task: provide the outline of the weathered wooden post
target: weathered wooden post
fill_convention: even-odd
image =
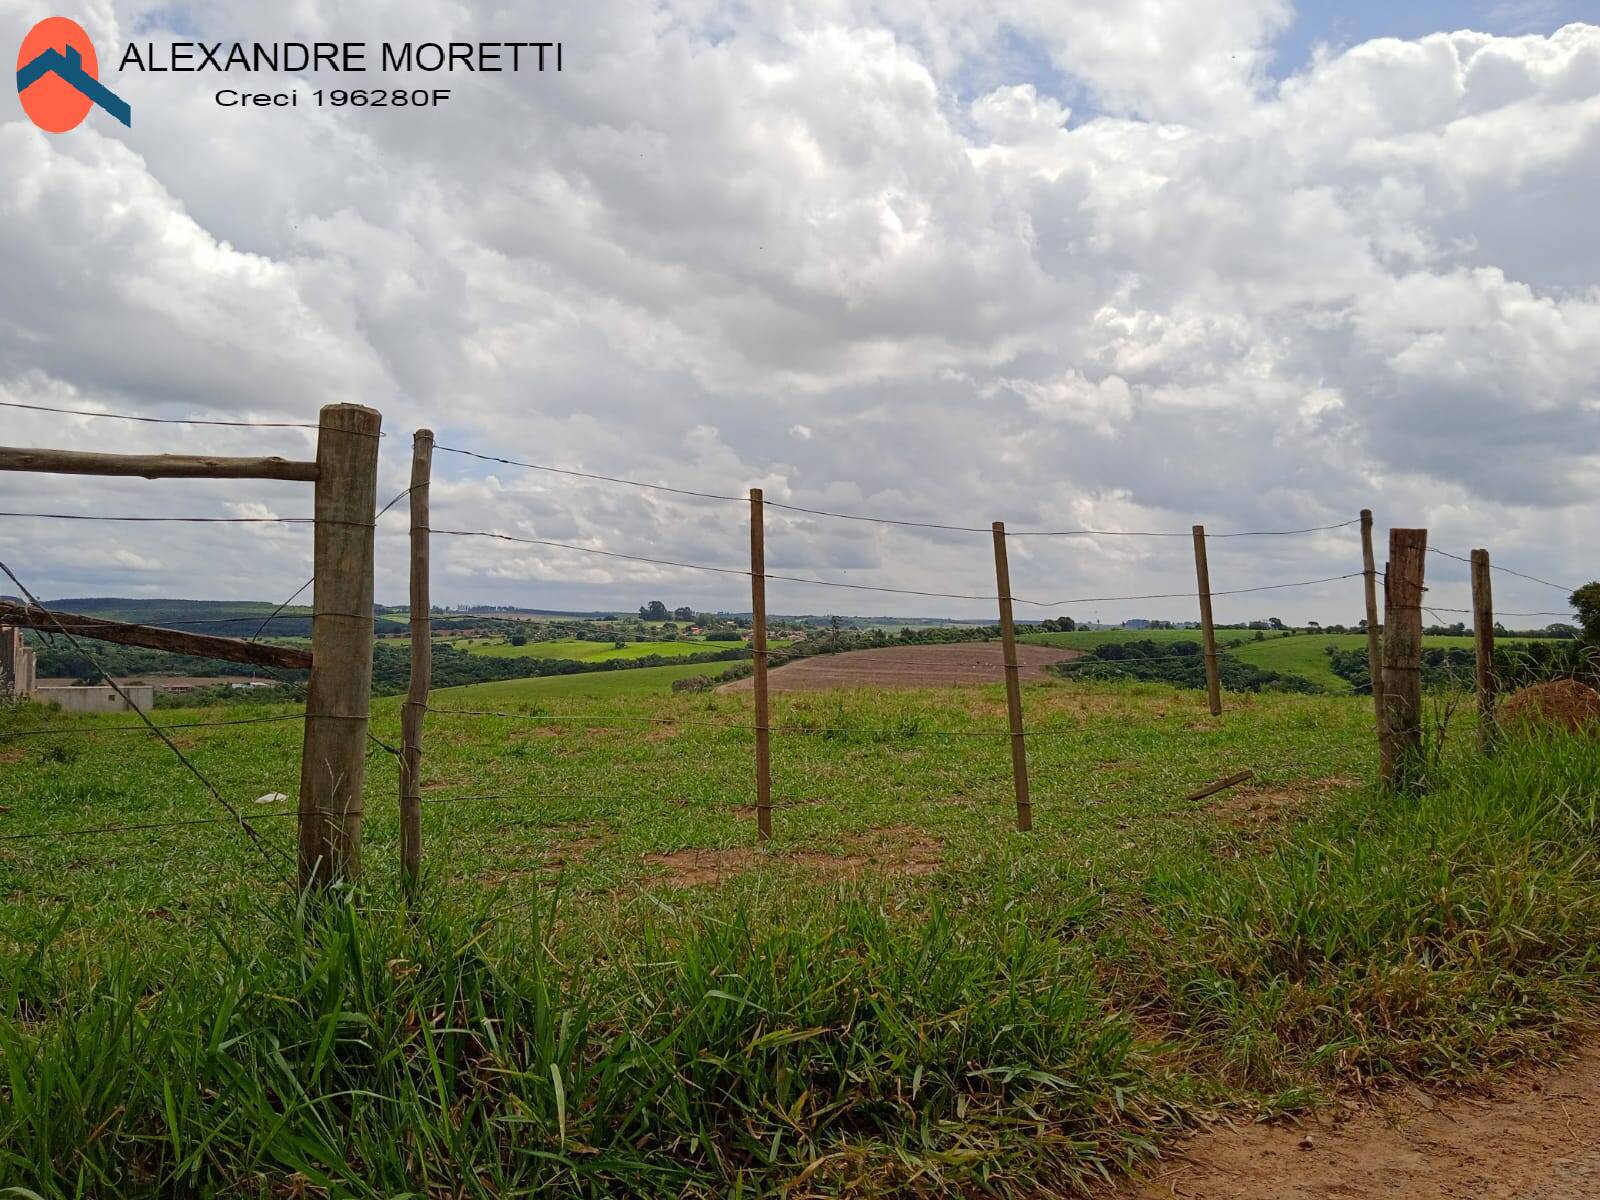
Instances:
[[[1487,752],[1493,749],[1496,734],[1495,717],[1497,682],[1494,670],[1494,623],[1491,584],[1491,569],[1489,553],[1486,549],[1475,549],[1470,552],[1475,651],[1475,677],[1478,705],[1478,743],[1481,751]]]
[[[1221,715],[1221,705],[1219,661],[1216,642],[1204,526],[1196,524],[1192,528],[1200,613],[1204,648],[1204,660],[1209,710],[1212,716]]]
[[[1032,818],[1026,744],[1023,717],[1005,529],[1003,522],[995,521],[992,526],[1000,625],[1002,634],[1004,669],[1016,809],[1016,826],[1019,832],[1032,831]]]
[[[1422,621],[1427,530],[1397,528],[1390,531],[1389,559],[1386,570],[1386,606],[1383,645],[1386,736],[1380,744],[1381,775],[1385,784],[1394,788],[1421,783],[1422,747],[1421,667]]]
[[[752,488],[749,493],[751,509],[751,563],[753,679],[755,703],[755,755],[758,835],[761,840],[769,840],[772,834],[771,803],[770,718],[768,687],[768,661],[764,549],[764,502],[762,489]]]
[[[431,684],[431,628],[429,494],[434,437],[431,430],[423,429],[415,432],[409,500],[411,517],[409,603],[410,673],[407,696],[402,709],[402,753],[400,763],[400,818],[402,882],[408,893],[415,889],[421,870],[421,789],[422,733]]]
[[[374,548],[378,454],[381,413],[360,405],[342,404],[323,407],[320,414],[315,483],[313,660],[307,694],[299,808],[299,879],[303,889],[359,877],[364,774],[373,652]]]
[[[1375,720],[1380,744],[1385,737],[1385,714],[1382,664],[1377,597],[1375,561],[1372,537],[1373,516],[1370,510],[1362,509],[1360,517],[1363,555],[1365,600],[1367,628],[1366,633],[1369,662],[1369,679],[1374,702]]]

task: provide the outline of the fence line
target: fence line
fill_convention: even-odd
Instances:
[[[301,758],[301,797],[319,816],[314,820],[302,817],[299,832],[300,886],[323,885],[336,876],[358,872],[362,789],[367,751],[367,716],[372,666],[373,564],[380,413],[357,405],[327,405],[319,413],[315,460],[297,461],[274,457],[231,457],[161,454],[141,455],[0,447],[0,470],[153,478],[271,479],[314,483],[313,550],[317,588],[312,617],[312,645]],[[230,814],[270,862],[268,845],[145,712],[134,710]],[[199,643],[199,637],[109,621],[96,632],[105,637],[115,625],[118,640],[128,644],[171,646],[177,638]],[[209,638],[206,645],[229,648],[224,657],[259,663],[268,657],[266,647],[236,639]],[[93,655],[86,655],[99,674],[128,704],[127,695]],[[75,649],[82,651],[73,633],[46,612]],[[299,518],[273,518],[274,523],[298,524]],[[163,424],[199,423],[170,419],[152,419]],[[35,610],[43,607],[23,588]],[[330,828],[330,818],[338,816],[339,828]]]
[[[227,812],[229,816],[250,839],[262,856],[270,863],[271,859],[269,846],[213,783],[147,715],[132,704],[124,690],[100,666],[98,659],[90,652],[86,651],[71,633],[63,629],[61,631],[74,648],[87,656],[108,684],[159,738],[186,768]],[[41,607],[36,597],[4,562],[0,560],[0,569],[18,589],[27,601],[37,608]]]
[[[1198,525],[1187,531],[1072,529],[1007,530],[1003,524],[966,525],[837,511],[764,499],[759,488],[744,496],[669,486],[433,444],[430,432],[417,433],[411,484],[378,510],[375,505],[377,444],[358,452],[345,442],[384,436],[376,412],[331,405],[318,425],[146,417],[2,402],[12,408],[155,423],[319,429],[316,463],[263,459],[213,459],[87,454],[70,451],[0,451],[0,468],[122,475],[302,479],[318,484],[313,517],[138,516],[0,511],[12,519],[154,523],[314,525],[318,571],[258,625],[252,643],[314,583],[312,681],[305,713],[159,725],[140,712],[142,724],[73,730],[0,730],[0,738],[65,733],[153,732],[162,739],[267,854],[256,832],[166,736],[165,730],[300,721],[306,726],[299,802],[293,811],[257,813],[259,819],[299,817],[301,885],[325,884],[358,872],[362,816],[361,765],[375,747],[399,758],[402,874],[409,892],[420,873],[420,815],[423,804],[471,802],[473,798],[421,796],[422,717],[429,712],[452,717],[618,725],[688,726],[753,732],[756,744],[756,809],[760,836],[771,836],[770,735],[856,735],[885,739],[1010,737],[1018,830],[1032,828],[1027,741],[1082,738],[1081,731],[1025,728],[1012,605],[1053,609],[1070,605],[1198,599],[1211,712],[1220,713],[1220,661],[1211,609],[1213,598],[1327,585],[1357,578],[1392,585],[1370,556],[1371,515],[1312,527],[1208,532]],[[434,634],[427,587],[429,538],[433,535],[489,539],[669,568],[745,577],[751,581],[756,670],[756,723],[579,712],[536,714],[433,706],[425,665]],[[1007,729],[931,729],[773,722],[765,702],[764,586],[769,581],[856,591],[998,604],[1007,705]],[[749,569],[675,560],[488,530],[431,528],[427,499],[433,450],[510,466],[703,500],[750,505],[753,518]],[[947,592],[768,572],[765,568],[764,507],[810,516],[888,526],[993,536],[997,592]],[[1193,538],[1197,570],[1196,591],[1034,599],[1013,594],[1006,552],[1008,537]],[[384,743],[368,726],[372,631],[373,541],[379,518],[411,496],[411,577],[412,689],[403,709],[401,749]],[[1212,539],[1312,535],[1357,526],[1363,526],[1364,569],[1327,577],[1213,590],[1205,548]],[[1492,569],[1564,591],[1561,585],[1507,568],[1429,547],[1431,552],[1474,565],[1474,608],[1437,609],[1421,606],[1425,531],[1393,531],[1411,537],[1402,584],[1416,593],[1415,606],[1389,599],[1390,611],[1472,613],[1482,646],[1492,614],[1475,568]],[[218,817],[24,833],[0,841],[227,823]],[[1106,660],[1092,655],[1058,664],[1064,675],[1086,668],[1137,669],[1140,664],[1195,660],[1195,654]],[[1383,647],[1386,659],[1373,684],[1415,670],[1408,636]],[[102,628],[63,613],[50,619],[77,646],[70,630]],[[512,615],[456,613],[464,621],[519,620]],[[196,625],[261,619],[252,616],[176,622]],[[1399,764],[1384,752],[1384,775],[1391,779]],[[1505,612],[1500,616],[1565,616],[1560,612]],[[1397,719],[1408,702],[1402,695],[1390,708]],[[992,678],[991,671],[958,668],[962,674]],[[479,800],[529,798],[487,794]]]

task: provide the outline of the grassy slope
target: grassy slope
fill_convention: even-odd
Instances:
[[[1325,647],[1334,646],[1343,649],[1366,648],[1365,636],[1360,634],[1298,634],[1288,637],[1269,631],[1264,641],[1254,641],[1255,631],[1218,630],[1218,642],[1232,654],[1258,668],[1304,677],[1334,692],[1346,691],[1349,685],[1329,668]],[[1089,649],[1111,643],[1147,640],[1163,643],[1184,640],[1198,642],[1202,639],[1198,630],[1104,630],[1027,634],[1018,638],[1024,642],[1080,649]],[[1427,647],[1473,647],[1472,637],[1430,636],[1424,639]],[[1529,640],[1501,638],[1500,642]]]
[[[442,703],[457,705],[506,702],[516,703],[574,697],[660,696],[669,693],[673,680],[700,675],[714,676],[732,666],[732,661],[658,666],[513,680],[463,686],[437,691]]]
[[[471,653],[494,657],[519,658],[525,657],[559,659],[578,661],[606,661],[641,658],[653,655],[676,657],[740,648],[741,642],[715,643],[701,641],[677,641],[631,642],[619,649],[611,642],[601,642],[572,639],[542,642],[530,642],[521,646],[510,645],[498,640],[463,640],[456,642],[458,647]]]
[[[1161,644],[1178,641],[1201,641],[1200,630],[1114,630],[1078,630],[1070,632],[1033,633],[1019,634],[1018,640],[1025,643],[1076,649],[1090,649],[1107,644],[1149,640]],[[1253,635],[1239,631],[1226,631],[1219,631],[1219,642],[1223,644]]]
[[[1261,642],[1247,642],[1230,652],[1241,659],[1261,668],[1302,676],[1335,691],[1347,690],[1348,684],[1330,669],[1325,648],[1331,646],[1341,649],[1366,649],[1365,634],[1298,634],[1290,638],[1270,637]],[[1424,640],[1425,647],[1473,649],[1472,637],[1446,636],[1427,636]],[[1530,640],[1500,638],[1498,644]]]
[[[424,817],[429,908],[414,927],[397,912],[393,772],[374,756],[366,790],[369,914],[305,926],[284,914],[283,864],[266,865],[227,824],[0,844],[0,1179],[52,1196],[92,1190],[133,1194],[312,1187],[342,1193],[790,1195],[802,1172],[817,1193],[1039,1196],[1142,1157],[1197,1106],[1302,1104],[1321,1089],[1392,1075],[1428,1080],[1550,1053],[1595,1004],[1600,896],[1594,857],[1600,765],[1584,743],[1466,763],[1467,731],[1451,740],[1452,776],[1425,802],[1377,800],[1364,785],[1373,758],[1367,704],[1350,697],[1237,697],[1221,722],[1204,719],[1201,694],[1152,685],[1027,687],[1036,833],[1011,833],[1003,698],[997,687],[908,694],[828,693],[775,697],[776,838],[758,851],[750,812],[748,696],[551,694],[547,685],[623,680],[642,671],[441,691],[438,709],[467,698],[517,715],[500,719],[429,715]],[[144,736],[0,738],[1,833],[197,817],[215,811],[170,753]],[[248,800],[272,789],[295,793],[299,725],[175,730],[195,762],[287,849],[291,822]],[[724,887],[667,888],[649,855],[694,848],[749,856]],[[1216,806],[1177,799],[1197,783],[1249,765],[1261,780]],[[393,744],[399,702],[375,702],[374,733]],[[908,843],[935,874],[891,869]],[[857,883],[825,870],[835,861],[866,873]]]

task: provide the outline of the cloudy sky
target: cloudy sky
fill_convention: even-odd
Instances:
[[[77,18],[99,47],[103,79],[133,105],[131,130],[98,112],[65,136],[38,132],[12,100],[0,106],[0,401],[177,417],[313,422],[320,404],[353,400],[384,412],[382,500],[405,486],[412,429],[431,426],[444,446],[682,487],[954,525],[1216,532],[1332,525],[1372,507],[1380,525],[1423,525],[1443,550],[1488,546],[1498,562],[1564,585],[1600,576],[1600,237],[1600,6],[1590,0],[1389,3],[1268,0],[867,0],[499,3],[488,0],[163,4],[124,0],[0,0],[0,45],[54,12]],[[100,525],[1,517],[0,554],[40,594],[283,598],[310,574],[310,534],[302,525]],[[438,454],[434,524],[738,568],[748,547],[744,509]],[[562,74],[227,78],[114,71],[125,44],[178,40],[561,40]],[[747,608],[740,579],[498,541],[437,538],[435,599],[575,608],[671,604]],[[993,594],[989,538],[770,512],[770,571],[917,590]],[[1016,538],[1011,562],[1017,595],[1041,600],[1191,590],[1188,538]],[[306,485],[157,482],[0,475],[0,508],[13,512],[306,516]],[[0,443],[310,456],[310,431],[150,426],[0,408]],[[1211,568],[1218,591],[1359,571],[1355,529],[1214,543]],[[1357,619],[1360,580],[1219,598],[1218,618]],[[774,584],[773,607],[790,612],[989,614],[990,604]],[[314,88],[383,83],[452,89],[436,110],[317,109]],[[379,600],[404,601],[405,518],[397,509],[378,538]],[[1019,616],[1194,616],[1190,599],[1019,609]],[[298,90],[299,108],[240,111],[215,104],[219,85]],[[1563,610],[1560,591],[1501,575],[1501,611]],[[1430,558],[1431,603],[1465,607],[1464,567]]]

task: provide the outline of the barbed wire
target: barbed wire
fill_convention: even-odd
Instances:
[[[244,421],[215,419],[168,418],[41,405],[9,401],[0,401],[0,406],[16,409],[84,417],[113,419],[152,424],[171,424],[241,428],[284,428],[318,430],[322,427],[318,423]],[[342,430],[346,434],[361,431]],[[375,436],[384,437],[386,433],[380,432]],[[361,436],[372,436],[362,432]]]
[[[247,524],[269,524],[308,525],[317,523],[317,517],[244,517],[100,514],[74,514],[51,512],[0,511],[0,517],[23,519],[139,523]],[[351,526],[368,527],[364,522],[331,521],[326,523]]]
[[[318,429],[317,423],[291,422],[263,422],[210,419],[183,419],[66,408],[9,401],[0,401],[0,405],[9,408],[76,416],[116,419],[152,424],[178,424],[251,428],[275,428]]]
[[[108,684],[157,736],[224,809],[252,841],[259,852],[270,863],[273,850],[223,795],[210,779],[195,766],[171,738],[166,735],[144,712],[132,703],[127,694],[108,674],[95,656],[84,649],[71,633],[62,628],[62,633],[77,651],[84,654]],[[0,560],[0,569],[22,593],[23,597],[37,608],[42,607],[37,598],[4,562]]]
[[[693,498],[747,504],[749,497],[651,483],[615,476],[518,460],[457,447],[435,444],[435,450],[516,467],[599,482],[604,482]],[[992,534],[992,526],[971,526],[852,513],[804,506],[768,498],[763,501],[765,507],[834,519],[940,531]],[[1118,536],[1172,538],[1192,536],[1192,531],[1109,530],[1077,528],[1058,530],[1007,530],[1007,536],[1038,537]],[[1298,529],[1233,531],[1207,534],[1207,538],[1226,538],[1268,536],[1288,536],[1334,530],[1358,524],[1360,519],[1356,518],[1344,522]]]
[[[1578,589],[1544,579],[1491,562],[1490,569],[1502,573],[1540,584],[1570,594]],[[1472,559],[1468,556],[1462,556],[1429,545],[1428,552],[1471,565]],[[1543,614],[1522,614],[1526,615],[1545,615]]]
[[[1052,601],[1038,601],[1016,596],[1012,597],[1013,602],[1038,607],[1058,607],[1071,604],[1166,599],[1194,599],[1198,594],[1194,592],[1071,598]],[[1364,577],[1364,570],[1318,579],[1285,582],[1234,589],[1216,590],[1209,592],[1210,597],[1229,596],[1300,587],[1314,586],[1356,578]]]
[[[474,537],[547,547],[604,557],[667,567],[746,577],[753,576],[749,569],[663,559],[551,540],[479,530],[431,529],[427,532],[443,536]],[[987,593],[952,593],[874,585],[766,572],[761,577],[768,581],[797,583],[806,585],[936,598],[999,602],[1000,596]],[[1014,603],[1047,608],[1072,604],[1184,598],[1193,598],[1193,592],[1080,597],[1046,601],[1036,600],[1014,595],[1010,598]],[[1212,596],[1226,596],[1295,587],[1311,586],[1365,576],[1364,570],[1337,576],[1210,592]]]
[[[142,724],[127,724],[103,726],[59,727],[34,727],[17,730],[0,729],[0,738],[60,735],[92,736],[105,734],[142,733],[187,729],[294,722],[305,720],[305,713],[210,721],[176,722],[160,725]]]

